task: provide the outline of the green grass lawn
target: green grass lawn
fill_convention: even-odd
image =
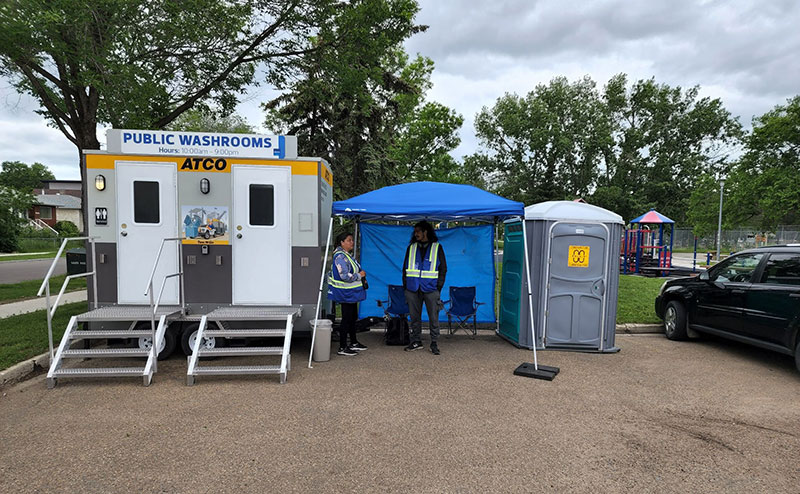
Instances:
[[[658,323],[662,321],[656,316],[654,306],[655,299],[666,278],[651,278],[629,275],[620,275],[620,281],[618,297],[617,324],[634,323]]]
[[[12,284],[4,284],[0,285],[0,303],[6,303],[33,298],[35,298],[43,280],[31,280]],[[61,288],[66,275],[55,276],[50,279],[50,284],[51,296],[55,297]],[[67,287],[67,291],[73,291],[86,289],[86,277],[72,279]]]
[[[7,255],[0,256],[0,262],[13,261],[27,260],[40,259],[53,259],[57,251],[50,252],[33,254]],[[60,256],[62,257],[66,257],[66,251]]]
[[[46,311],[42,310],[34,312],[5,318],[0,324],[0,371],[15,364],[48,351],[48,339]],[[62,306],[57,311],[53,320],[54,348],[58,346],[70,317],[86,311],[87,307],[86,301]]]

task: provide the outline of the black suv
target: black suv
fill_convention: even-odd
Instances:
[[[676,340],[685,339],[694,331],[709,333],[793,356],[800,371],[800,243],[791,245],[766,247],[743,251],[728,258],[696,277],[672,279],[665,282],[655,302],[656,313],[664,321],[666,338]]]

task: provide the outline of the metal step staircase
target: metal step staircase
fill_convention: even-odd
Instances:
[[[71,317],[60,344],[52,360],[47,377],[47,386],[51,389],[56,386],[58,377],[142,377],[144,386],[149,385],[157,368],[157,359],[158,351],[163,345],[164,334],[169,323],[182,314],[181,308],[176,306],[167,306],[159,308],[156,314],[158,324],[155,330],[133,330],[138,321],[150,319],[153,314],[147,306],[110,306],[91,311]],[[71,348],[73,342],[82,340],[140,338],[151,338],[150,348]],[[83,368],[62,366],[67,359],[111,359],[137,358],[147,358],[142,366],[130,367],[112,366]],[[129,329],[85,330],[77,329],[80,322],[101,322],[131,321]]]
[[[187,385],[193,385],[198,375],[238,375],[279,374],[281,384],[285,383],[291,364],[290,348],[294,319],[300,316],[301,312],[300,308],[232,307],[224,307],[215,310],[201,317],[192,355],[188,357]],[[234,347],[224,347],[206,348],[202,343],[204,338],[210,337],[237,338],[268,338],[283,337],[282,346]],[[200,357],[229,357],[232,356],[280,356],[280,364],[258,365],[200,365]],[[233,321],[250,321],[255,323],[285,321],[285,328],[253,329],[225,329]],[[214,323],[217,329],[208,328],[208,323]]]
[[[178,259],[182,259],[180,238],[162,239],[144,295],[150,297],[150,305],[114,305],[99,307],[97,293],[95,237],[65,238],[43,282],[38,294],[46,293],[48,331],[51,363],[46,379],[48,388],[53,389],[60,377],[142,377],[145,387],[151,383],[153,375],[157,370],[157,356],[164,343],[164,335],[170,322],[182,316],[185,311],[183,295],[183,274],[181,267],[179,272],[164,276],[158,297],[154,299],[153,280],[164,245],[169,241],[177,241]],[[71,317],[57,351],[53,349],[52,318],[71,278],[92,277],[94,299],[88,312]],[[90,244],[92,255],[92,271],[67,276],[55,301],[51,305],[49,282],[62,251],[69,240],[87,240]],[[141,348],[72,348],[72,344],[79,340],[122,339],[145,338],[149,340],[149,347]],[[104,367],[63,367],[67,359],[96,359],[147,358],[143,366],[129,367],[118,366]],[[174,277],[181,277],[180,306],[159,306],[167,280]],[[131,322],[128,329],[78,329],[80,323],[107,323]],[[138,322],[150,321],[149,330],[134,330]]]

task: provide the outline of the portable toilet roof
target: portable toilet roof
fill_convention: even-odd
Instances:
[[[525,220],[540,220],[595,221],[605,223],[625,224],[621,216],[603,208],[589,204],[570,201],[548,201],[529,206],[525,208]]]

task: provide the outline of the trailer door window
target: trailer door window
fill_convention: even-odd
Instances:
[[[249,215],[250,225],[257,226],[274,226],[274,190],[273,185],[251,184],[249,187]]]
[[[160,223],[159,183],[155,181],[133,181],[133,188],[134,216],[134,223],[146,223],[155,224]]]

